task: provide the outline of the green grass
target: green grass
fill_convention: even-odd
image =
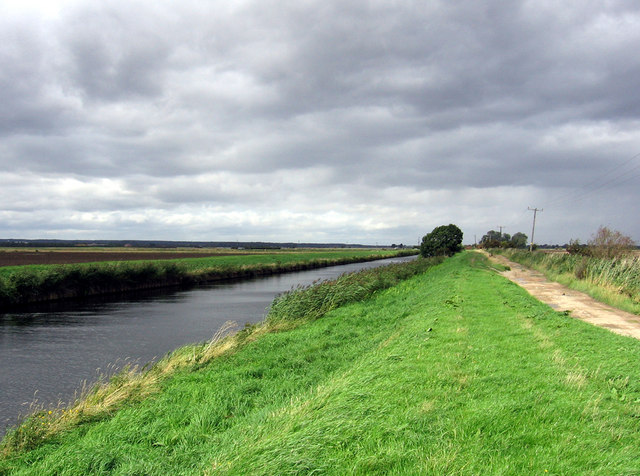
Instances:
[[[590,295],[600,301],[632,313],[640,314],[640,258],[633,256],[612,259],[582,256],[563,253],[530,252],[522,250],[492,250],[504,255],[514,261],[542,272],[550,279],[561,283],[567,286]]]
[[[487,267],[486,258],[474,253],[462,253],[420,275],[363,300],[333,310],[316,319],[286,331],[266,333],[202,365],[182,368],[161,383],[161,391],[140,401],[133,401],[112,415],[69,429],[27,452],[13,454],[0,462],[0,474],[174,474],[179,475],[202,474],[470,474],[578,474],[609,475],[640,474],[640,368],[640,343],[553,311]]]
[[[33,302],[173,285],[180,285],[217,280],[247,277],[383,258],[415,253],[411,251],[400,252],[391,250],[352,249],[335,251],[296,251],[259,254],[253,253],[238,255],[164,260],[105,262],[64,265],[35,265],[6,267],[0,268],[0,307]]]
[[[402,280],[420,273],[442,261],[441,257],[394,264],[340,276],[334,280],[306,287],[301,287],[282,294],[272,304],[267,318],[261,323],[246,326],[242,331],[225,337],[230,326],[224,326],[210,342],[178,349],[150,368],[142,371],[136,368],[127,367],[108,381],[99,382],[69,408],[55,408],[38,412],[27,419],[3,441],[2,454],[8,454],[35,447],[45,439],[55,436],[80,423],[105,417],[127,402],[137,401],[158,391],[158,384],[179,368],[201,366],[226,352],[234,351],[263,334],[296,327],[305,322],[319,318],[331,310],[347,303],[367,298],[376,292],[390,287]]]

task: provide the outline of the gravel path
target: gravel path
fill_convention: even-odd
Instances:
[[[571,311],[571,316],[608,329],[619,334],[640,339],[640,316],[620,310],[602,303],[581,292],[569,288],[556,282],[550,281],[540,272],[532,270],[499,255],[487,255],[493,261],[512,268],[501,274],[522,287],[539,300],[559,311]]]

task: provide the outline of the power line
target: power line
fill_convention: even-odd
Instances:
[[[597,193],[623,184],[634,179],[640,178],[640,165],[637,166],[614,177],[582,193],[574,192],[574,195],[568,197],[563,200],[558,200],[548,203],[547,206],[554,205],[568,201],[577,202],[582,200]],[[637,173],[629,175],[628,174],[638,169]]]
[[[618,186],[629,181],[640,177],[640,163],[629,169],[621,170],[640,156],[640,152],[629,159],[618,165],[607,172],[575,190],[559,196],[546,203],[547,206],[562,204],[570,201],[574,202],[582,200],[597,192],[614,186]]]

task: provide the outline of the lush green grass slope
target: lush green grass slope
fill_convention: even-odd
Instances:
[[[264,334],[238,351],[226,354],[200,367],[179,371],[163,383],[162,391],[142,401],[128,405],[109,418],[85,424],[34,449],[0,461],[0,474],[266,474],[585,474],[640,474],[640,343],[556,313],[487,268],[485,257],[465,252],[424,273],[361,302],[343,306],[292,330]]]

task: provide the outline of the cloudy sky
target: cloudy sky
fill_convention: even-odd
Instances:
[[[414,244],[437,225],[455,223],[463,230],[467,244],[492,229],[530,234],[533,214],[527,207],[543,209],[536,219],[536,243],[564,243],[573,238],[588,239],[601,224],[614,227],[640,242],[640,5],[637,0],[371,1],[352,0],[72,1],[0,0],[0,238],[251,240]]]

